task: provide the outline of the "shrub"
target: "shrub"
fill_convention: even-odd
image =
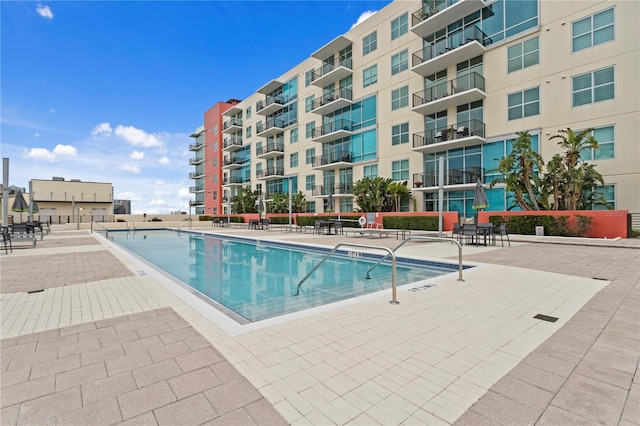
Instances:
[[[383,219],[383,224],[384,228],[401,229],[422,230],[433,231],[439,229],[438,221],[438,217],[432,216],[385,216]]]
[[[521,216],[490,216],[489,220],[495,227],[499,227],[500,223],[506,223],[509,233],[525,235],[535,235],[535,226],[543,226],[545,231],[545,235],[554,236],[567,236],[569,231],[568,226],[568,216],[534,215],[523,215]]]

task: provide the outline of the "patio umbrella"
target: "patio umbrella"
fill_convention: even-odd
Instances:
[[[334,204],[333,197],[333,193],[331,192],[328,197],[327,204],[327,210],[331,212],[334,210]]]
[[[12,211],[16,212],[20,212],[20,222],[22,222],[22,214],[23,212],[27,212],[29,211],[29,207],[27,204],[21,191],[19,190],[14,200],[12,207]]]
[[[477,211],[483,209],[487,208],[489,206],[486,194],[483,187],[482,183],[480,179],[478,179],[475,188],[474,198],[472,208]]]

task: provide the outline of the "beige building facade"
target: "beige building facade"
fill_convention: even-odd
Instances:
[[[354,28],[311,53],[309,58],[279,77],[265,76],[266,85],[223,113],[222,161],[214,172],[223,184],[224,214],[230,207],[234,196],[245,185],[266,195],[276,192],[303,191],[309,212],[326,212],[330,197],[335,211],[348,212],[355,210],[352,192],[353,183],[362,178],[378,176],[409,184],[420,211],[435,211],[438,207],[439,157],[444,157],[444,209],[472,217],[473,189],[478,179],[486,186],[491,211],[509,210],[511,201],[501,185],[489,189],[499,159],[508,154],[517,132],[529,130],[534,146],[547,162],[559,150],[556,141],[549,138],[567,127],[577,130],[592,127],[602,150],[587,153],[587,159],[603,175],[606,185],[600,190],[610,208],[640,212],[640,97],[639,76],[640,64],[639,2],[615,1],[458,0],[452,1],[394,1]],[[412,207],[408,202],[402,209],[409,211]]]

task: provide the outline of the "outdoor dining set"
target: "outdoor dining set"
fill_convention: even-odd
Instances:
[[[468,244],[477,246],[480,245],[487,246],[488,244],[492,245],[496,245],[497,241],[497,236],[500,236],[502,246],[504,246],[504,239],[505,235],[509,246],[510,246],[510,242],[507,228],[505,223],[501,223],[497,229],[492,223],[466,224],[454,223],[452,234],[452,238],[457,238],[460,243]]]

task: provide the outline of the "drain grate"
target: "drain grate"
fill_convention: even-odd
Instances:
[[[537,319],[538,319],[549,322],[555,322],[560,318],[545,315],[541,314],[538,314],[532,318]]]
[[[592,277],[592,279],[597,280],[608,281],[608,279],[599,277]]]
[[[27,294],[32,294],[39,293],[44,291],[44,289],[40,289],[38,290],[28,291]]]

